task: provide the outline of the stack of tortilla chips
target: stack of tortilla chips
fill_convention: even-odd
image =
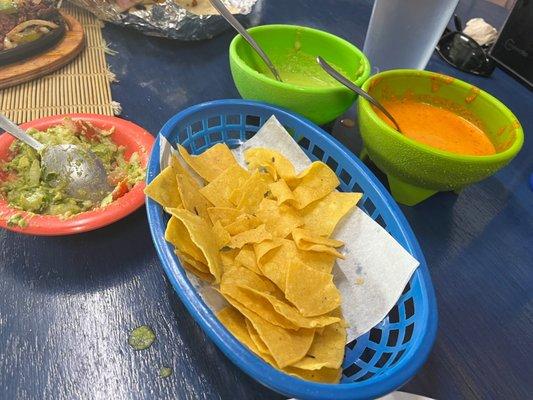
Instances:
[[[160,173],[146,189],[146,194],[163,206],[171,216],[165,234],[165,239],[174,246],[183,266],[198,277],[215,285],[230,305],[217,313],[219,319],[238,339],[269,364],[292,375],[317,382],[336,383],[340,378],[346,340],[346,331],[340,310],[341,297],[333,282],[332,269],[336,258],[343,258],[341,251],[343,243],[330,237],[340,219],[353,208],[361,197],[360,193],[342,193],[335,190],[339,183],[337,176],[325,163],[315,162],[298,175],[289,160],[277,151],[264,148],[251,148],[244,152],[247,169],[240,166],[226,144],[216,144],[198,156],[192,156],[180,145],[178,155],[174,155],[169,166]]]

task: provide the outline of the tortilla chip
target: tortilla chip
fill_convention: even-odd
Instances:
[[[270,353],[266,345],[261,338],[258,333],[249,320],[243,317],[245,320],[246,326],[250,337],[256,346],[256,347],[261,355],[261,356],[266,355],[270,356]]]
[[[203,186],[204,181],[194,170],[190,168],[182,157],[178,153],[172,152],[170,159],[170,165],[173,170],[175,175],[180,174],[185,175],[191,178],[197,185],[199,187]]]
[[[293,194],[297,202],[297,206],[300,210],[313,202],[318,200],[324,197],[334,190],[340,183],[339,179],[333,171],[325,163],[318,161],[314,161],[307,169],[297,176],[296,180],[297,184],[293,190]]]
[[[354,208],[362,196],[362,193],[346,193],[334,191],[320,200],[309,205],[300,211],[300,213],[304,220],[304,227],[318,235],[328,237],[332,234],[337,224],[350,210]]]
[[[213,232],[215,236],[219,250],[225,246],[230,242],[231,238],[231,237],[227,231],[223,228],[219,220],[213,226]]]
[[[307,266],[298,260],[293,260],[289,265],[286,276],[286,280],[285,297],[306,317],[316,316],[325,314],[339,307],[341,302],[340,294],[333,282],[333,275],[321,272]]]
[[[219,283],[222,272],[222,265],[218,251],[217,243],[213,231],[206,221],[200,217],[186,210],[178,209],[172,209],[171,211],[172,215],[181,221],[185,226],[192,240],[202,251],[207,261],[207,264],[211,273],[215,278],[215,282]]]
[[[333,324],[341,320],[339,317],[331,316],[321,316],[309,318],[302,316],[300,312],[293,306],[287,303],[282,296],[278,296],[268,293],[259,291],[251,287],[245,286],[239,286],[241,293],[245,293],[250,297],[255,298],[256,304],[262,304],[264,312],[260,312],[251,307],[247,307],[257,313],[270,322],[284,327],[288,329],[309,328],[318,328]],[[276,323],[266,316],[269,314],[275,313],[283,317],[283,321],[288,321],[281,325]],[[266,305],[265,300],[271,305]],[[240,301],[239,298],[233,297]],[[245,306],[245,302],[241,301]],[[275,320],[279,320],[277,317]]]
[[[288,330],[272,324],[268,322],[233,299],[228,298],[228,301],[244,315],[251,323],[265,344],[276,363],[279,368],[283,368],[292,364],[302,359],[309,349],[312,343],[314,335],[314,329],[310,329]]]
[[[266,225],[266,229],[275,237],[284,238],[290,234],[292,230],[299,226],[303,225],[303,220],[294,209],[286,205],[277,206],[276,201],[265,198],[262,201],[256,214],[259,219]]]
[[[224,268],[224,274],[230,268],[232,268],[236,266],[235,258],[239,252],[239,249],[232,249],[227,246],[224,246],[224,247],[220,249],[219,254],[221,259],[222,265]]]
[[[278,205],[286,204],[291,206],[296,207],[297,203],[296,199],[292,191],[287,184],[285,180],[279,178],[279,180],[270,184],[269,188],[273,197],[275,198]]]
[[[233,236],[249,230],[257,228],[258,226],[262,224],[261,220],[255,216],[249,214],[245,214],[241,213],[235,220],[235,221],[225,226],[226,231]]]
[[[210,221],[207,209],[213,205],[200,193],[199,188],[195,181],[187,175],[177,174],[176,178],[181,199],[184,208],[192,213],[198,215],[205,220],[210,222]]]
[[[315,370],[326,367],[327,368],[337,369],[341,367],[344,357],[347,334],[345,329],[341,323],[335,323],[324,327],[324,332],[320,335],[316,334],[313,343],[305,358],[292,365],[300,369]]]
[[[258,267],[256,261],[255,252],[251,243],[243,246],[238,254],[235,258],[235,263],[244,267],[254,272],[254,273],[261,274],[261,272]]]
[[[208,184],[200,190],[201,194],[206,198],[214,205],[218,207],[232,207],[233,205],[229,199],[232,192],[236,189],[243,185],[243,184],[250,175],[251,174],[237,164],[229,167]]]
[[[239,209],[247,213],[251,214],[255,213],[259,205],[264,198],[268,196],[269,189],[268,188],[268,184],[272,182],[265,177],[265,175],[256,171],[243,183],[243,185],[234,191],[230,197],[230,199],[237,207]]]
[[[341,368],[337,369],[324,368],[317,370],[305,370],[297,368],[291,366],[283,369],[286,373],[308,381],[312,381],[320,383],[331,383],[331,384],[339,382],[342,374]]]
[[[165,240],[169,242],[181,253],[189,256],[200,263],[207,264],[206,258],[200,248],[193,242],[189,233],[184,224],[178,219],[174,217],[171,217],[167,225],[165,233]]]
[[[252,243],[259,243],[268,240],[272,239],[272,235],[266,230],[266,226],[264,224],[255,228],[238,234],[232,237],[228,245],[231,248],[242,248],[245,244]]]
[[[295,176],[295,171],[291,162],[280,153],[274,150],[265,148],[249,148],[244,153],[245,159],[250,169],[256,169],[262,166],[264,167],[269,166],[274,167],[276,174],[272,176],[276,180],[278,175],[283,179]]]
[[[182,266],[188,271],[194,275],[198,278],[209,283],[213,283],[214,279],[212,275],[208,272],[209,273],[202,272],[197,269],[192,265],[186,262],[182,262]]]
[[[224,308],[216,313],[217,317],[224,326],[242,343],[255,353],[259,355],[259,351],[250,336],[247,329],[246,324],[246,320],[242,314],[237,310],[233,307],[229,306]]]
[[[180,207],[182,203],[175,175],[172,168],[169,166],[159,173],[144,190],[144,193],[149,197],[164,207],[175,208]]]
[[[176,250],[175,252],[178,257],[180,260],[180,262],[189,264],[190,267],[202,273],[207,274],[211,274],[207,265],[201,262],[200,262],[187,254]]]
[[[344,245],[345,244],[341,241],[326,238],[316,235],[309,230],[296,228],[292,230],[292,236],[297,247],[302,250],[308,251],[312,251],[330,254],[338,258],[344,259],[345,257],[335,249]]]
[[[246,290],[232,283],[227,282],[223,280],[220,287],[220,291],[225,298],[231,303],[232,299],[237,302],[247,309],[252,311],[271,324],[287,329],[294,330],[298,330],[299,327],[276,312],[268,301],[264,298],[251,291]]]
[[[178,144],[178,150],[180,154],[190,167],[204,179],[208,182],[212,181],[224,171],[228,168],[237,164],[237,163],[231,151],[226,144],[218,143],[197,156],[190,155],[184,147]]]
[[[225,227],[235,221],[242,213],[241,211],[234,208],[222,207],[208,207],[207,211],[213,225],[220,220],[221,225]]]
[[[275,295],[279,293],[275,285],[267,279],[243,267],[233,267],[225,272],[222,278],[221,285],[224,284],[248,287],[252,287],[262,292],[269,293]]]
[[[335,261],[335,257],[325,253],[310,252],[299,250],[296,245],[292,240],[282,239],[273,239],[275,240],[263,242],[254,246],[258,268],[267,277],[273,282],[283,291],[285,291],[286,278],[289,265],[291,261],[295,259],[299,260],[311,268],[321,272],[330,273],[333,267]]]

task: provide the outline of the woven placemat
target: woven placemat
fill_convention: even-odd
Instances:
[[[111,96],[110,83],[114,78],[107,66],[105,58],[106,45],[101,32],[103,23],[90,13],[66,2],[63,7],[65,11],[74,17],[82,24],[86,37],[86,47],[79,56],[66,66],[44,77],[5,89],[0,90],[0,111],[17,123],[21,123],[48,116],[69,113],[91,113],[107,115],[120,114],[120,105],[113,102]]]

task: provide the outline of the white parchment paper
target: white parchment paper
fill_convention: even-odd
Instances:
[[[383,228],[357,207],[338,224],[332,237],[343,241],[346,245],[342,248],[346,259],[338,260],[334,268],[334,280],[341,293],[343,314],[348,326],[348,343],[367,332],[384,318],[395,304],[419,263],[391,236]],[[233,151],[237,159],[244,167],[244,150],[253,147],[263,147],[277,150],[292,162],[298,173],[311,165],[311,160],[273,115],[253,137]],[[209,307],[215,311],[226,305],[224,299],[208,285],[200,281],[193,275],[188,273],[189,278]],[[167,167],[171,154],[179,155],[165,138],[160,137],[161,168]]]

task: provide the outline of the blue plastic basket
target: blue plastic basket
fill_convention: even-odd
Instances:
[[[147,210],[152,237],[166,273],[179,296],[193,317],[221,350],[237,365],[250,376],[268,387],[285,395],[301,399],[373,399],[395,390],[411,378],[425,362],[435,339],[437,326],[437,313],[435,297],[427,267],[417,240],[396,203],[382,185],[367,167],[337,141],[314,124],[289,112],[263,103],[240,100],[221,100],[201,104],[187,109],[174,116],[165,125],[159,133],[173,143],[180,143],[196,155],[218,142],[225,142],[232,148],[254,135],[272,114],[286,127],[311,159],[325,161],[337,174],[341,182],[340,189],[344,191],[360,191],[365,194],[358,205],[381,225],[419,261],[420,265],[395,306],[384,320],[364,335],[347,345],[341,383],[336,385],[312,383],[292,377],[275,369],[257,357],[230,334],[206,305],[193,287],[174,253],[174,248],[163,239],[168,217],[157,203],[147,199]],[[147,174],[149,183],[159,172],[159,137],[153,148]]]

